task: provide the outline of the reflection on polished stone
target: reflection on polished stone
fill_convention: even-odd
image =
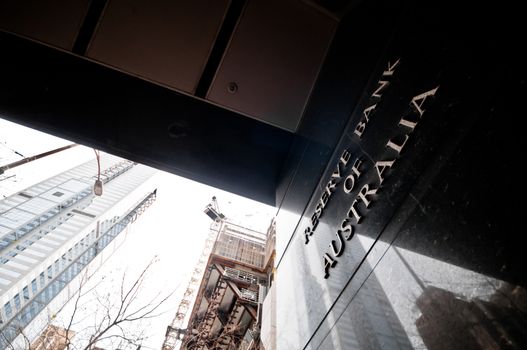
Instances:
[[[320,345],[322,349],[429,349],[436,350],[459,349],[523,349],[527,347],[527,292],[523,287],[514,285],[435,259],[403,249],[390,246],[365,282],[346,307]]]
[[[486,300],[477,298],[463,299],[448,291],[432,287],[428,288],[417,300],[417,304],[423,314],[416,320],[416,326],[427,348],[434,350],[443,350],[456,348],[471,349],[504,349],[508,348],[525,349],[527,345],[527,338],[524,333],[527,325],[525,302],[527,296],[525,289],[505,283]]]
[[[278,249],[277,287],[277,349],[432,349],[527,349],[527,256],[522,240],[523,217],[514,211],[522,201],[517,164],[523,156],[517,156],[520,128],[506,121],[513,112],[513,103],[526,100],[516,92],[525,88],[525,78],[518,78],[519,65],[503,54],[509,45],[502,40],[511,34],[499,28],[486,30],[486,20],[447,2],[434,0],[430,3],[373,0],[359,3],[341,22],[325,65],[313,93],[315,103],[309,105],[303,127],[314,135],[323,135],[328,110],[339,116],[349,112],[348,124],[342,131],[330,160],[318,168],[319,177],[313,180],[316,153],[295,153],[297,163],[291,164],[284,199],[292,213],[284,223],[281,241],[289,243]],[[350,99],[324,105],[321,100],[338,94],[347,90]],[[481,22],[477,30],[467,29],[467,17]],[[485,8],[492,19],[495,7]],[[378,62],[374,68],[365,61]],[[340,159],[346,155],[347,167]],[[351,92],[360,90],[361,98]],[[361,163],[354,171],[350,165]]]

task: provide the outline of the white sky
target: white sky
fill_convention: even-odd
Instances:
[[[271,207],[161,171],[155,175],[158,190],[156,203],[146,211],[136,223],[133,232],[126,241],[98,273],[102,275],[118,275],[127,269],[127,274],[132,275],[134,271],[140,271],[156,255],[159,260],[153,267],[142,295],[147,299],[160,290],[170,291],[176,289],[174,296],[163,308],[164,314],[155,320],[151,327],[151,337],[143,343],[143,349],[160,349],[164,338],[166,327],[172,320],[181,297],[187,285],[191,273],[201,252],[211,221],[202,211],[211,201],[212,196],[216,196],[222,213],[235,222],[265,232],[276,210]],[[79,146],[13,169],[0,176],[0,198],[11,194],[68,169],[95,157],[92,149]],[[27,157],[72,143],[0,119],[0,166],[21,159],[13,150]]]

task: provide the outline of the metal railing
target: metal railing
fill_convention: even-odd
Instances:
[[[257,285],[261,284],[265,285],[266,284],[266,280],[258,277],[258,276],[248,272],[239,270],[232,268],[228,267],[224,267],[224,276],[242,281],[251,284]]]
[[[243,288],[240,289],[241,295],[241,299],[253,302],[257,302],[258,300],[258,292]]]

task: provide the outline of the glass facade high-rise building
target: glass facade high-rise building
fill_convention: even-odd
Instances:
[[[93,192],[94,183],[98,176],[97,161],[92,160],[12,195],[0,201],[0,349],[19,340],[22,336],[32,341],[47,327],[49,312],[54,313],[75,294],[83,270],[88,266],[95,268],[101,265],[126,237],[131,223],[155,200],[156,192],[152,181],[148,181],[154,174],[155,170],[118,157],[101,155],[100,178],[104,184],[103,196],[95,196]]]

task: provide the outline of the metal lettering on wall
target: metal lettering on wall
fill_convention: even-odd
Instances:
[[[391,137],[387,138],[385,146],[393,155],[390,157],[379,159],[373,161],[377,176],[377,182],[364,184],[352,200],[346,215],[341,222],[333,240],[329,242],[329,252],[323,252],[323,264],[324,278],[329,278],[330,270],[337,265],[338,259],[344,252],[346,242],[353,238],[356,226],[359,225],[372,207],[378,191],[389,174],[389,170],[398,160],[412,133],[425,113],[427,106],[438,91],[439,86],[413,96],[409,102],[409,110],[398,121],[398,128]],[[329,201],[342,182],[341,189],[346,196],[350,196],[362,174],[367,171],[366,160],[359,157],[353,162],[348,176],[344,175],[349,165],[349,161],[352,155],[348,149],[344,149],[333,172],[320,197],[313,213],[310,218],[308,227],[304,231],[305,244],[309,244],[310,238],[314,233]],[[361,118],[353,131],[354,137],[361,138],[375,112],[377,105],[381,100],[383,93],[388,87],[401,61],[397,59],[393,63],[389,62],[377,84],[375,91],[370,96],[367,106],[363,109]]]
[[[305,243],[309,244],[309,237],[313,235],[319,222],[319,220],[337,185],[340,181],[342,177],[341,172],[346,169],[351,155],[346,149],[342,154],[330,180],[325,187],[323,192],[310,219],[310,225],[304,231]],[[360,138],[365,129],[371,115],[373,114],[378,102],[382,96],[382,93],[390,82],[390,78],[394,76],[395,68],[399,65],[400,61],[398,58],[393,64],[389,62],[385,71],[383,71],[382,75],[378,82],[378,86],[372,94],[370,98],[370,102],[366,108],[362,112],[363,116],[356,128],[354,132]],[[352,171],[358,176],[360,175],[358,168],[362,162],[359,159],[352,165]],[[348,193],[353,189],[353,182],[350,187],[350,183],[354,178],[350,176],[344,181],[349,183],[347,188],[345,185],[345,192]]]

